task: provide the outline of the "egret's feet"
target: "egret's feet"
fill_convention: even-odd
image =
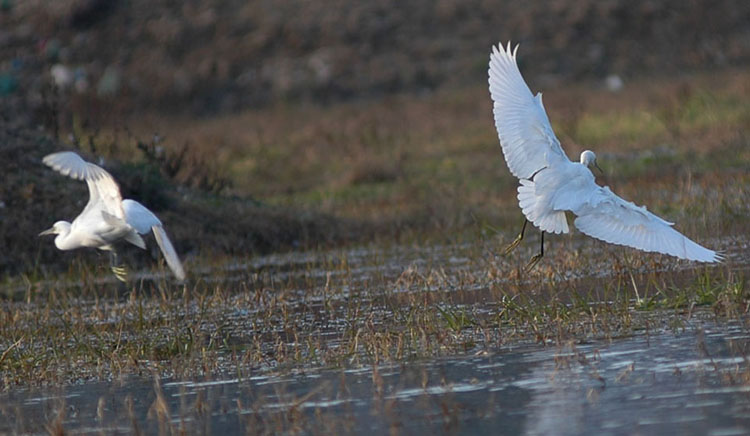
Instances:
[[[126,267],[122,266],[111,266],[111,269],[117,279],[124,283],[126,283],[127,282],[128,274]]]
[[[519,245],[523,238],[523,233],[522,233],[517,236],[515,240],[510,243],[504,250],[504,255],[508,255]]]
[[[525,268],[525,272],[530,272],[539,262],[542,258],[544,254],[540,253],[531,258],[529,262],[527,264]]]

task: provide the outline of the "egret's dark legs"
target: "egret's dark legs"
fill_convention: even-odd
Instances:
[[[504,251],[506,255],[510,254],[511,251],[517,247],[522,240],[524,236],[525,230],[528,223],[528,219],[524,219],[524,221],[522,229],[520,233],[513,242],[506,247]]]
[[[544,231],[542,231],[541,234],[541,240],[540,253],[532,257],[528,263],[525,268],[526,271],[529,271],[534,268],[539,261],[540,261],[544,254]]]
[[[118,258],[117,254],[114,250],[110,250],[110,266],[112,271],[118,280],[122,282],[127,282],[127,278],[128,272],[125,266],[118,266]]]

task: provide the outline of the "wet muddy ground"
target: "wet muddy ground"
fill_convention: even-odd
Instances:
[[[113,383],[88,383],[51,391],[19,390],[3,394],[0,432],[41,433],[59,417],[63,428],[74,433],[109,433],[141,431],[150,435],[167,429],[222,434],[308,431],[314,433],[346,432],[413,433],[428,431],[459,433],[479,432],[497,434],[690,434],[741,435],[750,432],[750,362],[748,358],[750,331],[738,321],[720,325],[697,316],[677,331],[656,331],[612,341],[599,341],[544,347],[533,346],[507,347],[494,352],[378,366],[367,365],[350,368],[297,370],[286,374],[190,381],[133,376]]]
[[[0,432],[143,433],[289,433],[420,432],[531,434],[663,434],[666,430],[689,434],[746,434],[750,429],[750,376],[746,241],[734,238],[717,239],[730,261],[710,268],[661,256],[646,256],[578,237],[556,239],[543,263],[529,274],[521,268],[536,248],[534,236],[509,257],[497,256],[497,241],[491,238],[466,243],[380,247],[273,255],[203,269],[196,284],[176,289],[158,275],[134,274],[139,284],[123,287],[97,275],[75,274],[84,280],[41,282],[28,289],[7,290],[2,316],[16,323],[3,328],[3,392],[0,396]]]

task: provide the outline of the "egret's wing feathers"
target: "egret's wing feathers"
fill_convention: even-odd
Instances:
[[[543,106],[541,94],[533,95],[521,75],[516,60],[516,48],[512,50],[509,42],[508,47],[493,47],[489,64],[489,88],[492,100],[495,124],[505,159],[512,174],[522,180],[518,196],[523,212],[529,220],[544,230],[554,232],[567,230],[563,213],[569,209],[578,216],[574,223],[583,233],[608,242],[703,262],[716,262],[722,259],[720,255],[695,243],[672,228],[670,224],[646,210],[622,199],[608,189],[597,186],[592,175],[584,166],[569,161],[555,136]]]
[[[510,42],[507,48],[500,46],[494,47],[490,57],[488,82],[493,105],[495,124],[506,161],[512,174],[520,179],[529,179],[542,168],[554,165],[563,160],[568,160],[553,131],[542,103],[541,93],[534,97],[521,75],[517,65],[515,51],[511,51]]]
[[[168,265],[173,272],[177,279],[181,281],[185,279],[185,273],[175,249],[163,228],[161,221],[149,210],[144,206],[133,200],[127,199],[123,201],[123,208],[125,212],[125,218],[129,225],[136,229],[139,233],[144,234],[149,231],[153,231],[155,238]]]
[[[110,174],[99,166],[87,162],[74,152],[59,152],[44,157],[43,162],[61,174],[80,180],[85,180],[89,188],[90,198],[84,210],[73,223],[74,228],[77,222],[82,232],[99,231],[100,223],[106,223],[105,230],[106,234],[99,233],[95,235],[114,240],[122,238],[144,249],[146,245],[139,235],[153,231],[156,240],[169,266],[179,280],[185,280],[185,273],[178,256],[160,221],[152,212],[136,201],[122,199],[119,187]]]
[[[160,225],[152,227],[155,238],[169,267],[173,272],[176,278],[182,282],[185,278],[185,273],[176,251],[162,226]]]
[[[108,234],[104,234],[105,239],[117,239],[121,238],[142,249],[146,249],[145,243],[139,234],[126,222],[122,219],[114,216],[105,211],[101,211],[101,216],[103,220],[109,224],[109,230]]]
[[[162,224],[158,217],[148,209],[137,201],[127,199],[122,201],[122,204],[125,216],[125,221],[139,233],[141,234],[145,234],[149,232],[153,226],[161,226]]]
[[[105,170],[95,165],[89,163],[84,160],[77,154],[73,152],[58,152],[45,156],[42,162],[63,175],[80,180],[95,180],[103,176],[102,173],[108,176]]]
[[[87,181],[90,196],[89,201],[81,214],[82,216],[99,207],[103,210],[118,218],[124,218],[124,213],[121,205],[122,199],[119,187],[111,175],[104,169],[94,164],[87,162],[74,152],[59,152],[48,155],[43,158],[43,163],[49,166],[61,174],[79,180]]]
[[[645,209],[623,199],[611,192],[609,188],[596,186],[595,190],[592,195],[572,211],[578,216],[575,221],[575,226],[582,232],[588,235],[610,243],[628,246],[650,252],[656,252],[670,255],[685,259],[704,262],[718,262],[722,260],[722,256],[694,242],[672,228],[670,223],[649,212]]]

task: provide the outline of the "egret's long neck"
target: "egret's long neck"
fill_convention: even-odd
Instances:
[[[71,235],[71,224],[67,222],[62,222],[60,227],[60,232],[55,238],[55,244],[58,249],[63,250],[70,250],[78,247],[78,245],[73,242],[70,237]]]

